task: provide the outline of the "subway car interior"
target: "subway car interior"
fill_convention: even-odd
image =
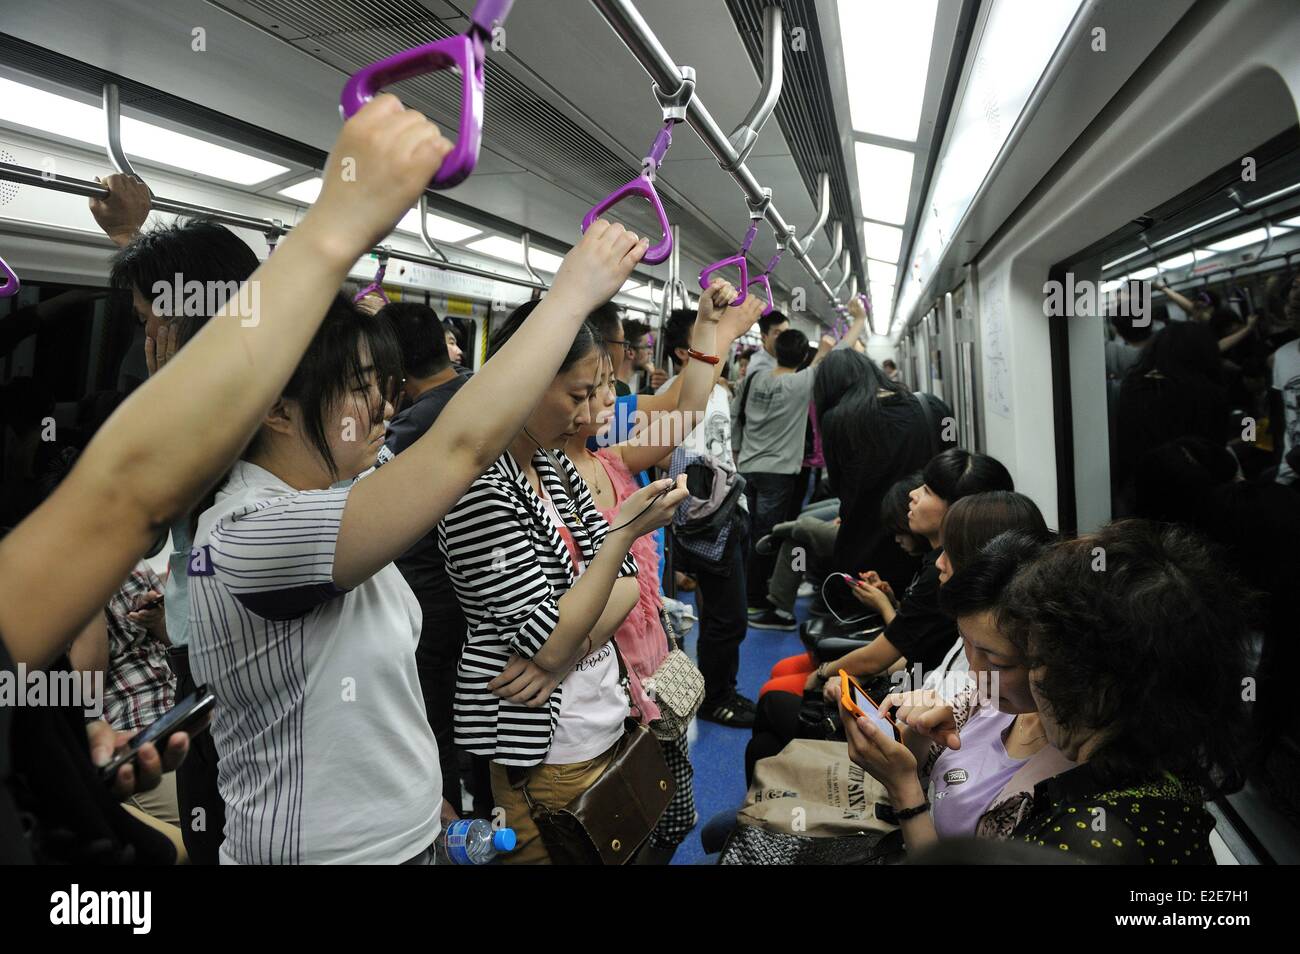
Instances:
[[[0,0],[0,588],[0,857],[14,863],[902,864],[1292,864],[1300,861],[1300,724],[1284,683],[1300,659],[1300,3],[1271,0]]]

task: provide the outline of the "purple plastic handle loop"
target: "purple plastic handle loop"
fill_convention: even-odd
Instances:
[[[503,21],[514,0],[479,0],[471,18],[471,27],[467,33],[415,47],[369,65],[351,76],[343,88],[340,101],[340,110],[344,120],[350,118],[385,87],[399,81],[445,69],[458,69],[462,77],[462,97],[458,140],[428,185],[433,189],[449,189],[464,181],[474,170],[481,146],[483,116],[485,41],[490,39],[494,26]]]
[[[773,297],[768,275],[766,272],[749,281],[747,288],[757,286],[761,286],[763,290],[766,304],[760,316],[767,316],[773,311]]]
[[[581,229],[583,233],[604,213],[629,196],[639,196],[648,200],[657,218],[662,234],[660,241],[647,249],[642,259],[645,264],[660,264],[667,260],[672,250],[671,226],[662,203],[653,185],[653,175],[672,142],[671,131],[673,123],[669,121],[659,132],[646,159],[646,171],[608,195],[589,210],[582,220]]]
[[[382,285],[386,272],[386,260],[380,262],[380,264],[373,281],[362,289],[354,296],[353,303],[358,303],[371,294],[377,294],[385,305],[390,303],[390,300],[384,291]]]
[[[0,275],[5,279],[4,284],[0,284],[0,298],[5,298],[12,297],[18,294],[21,286],[19,278],[2,258],[0,258]]]

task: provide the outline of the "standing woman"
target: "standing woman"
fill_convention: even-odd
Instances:
[[[612,415],[615,403],[613,368],[608,360],[603,362],[596,394],[596,415],[565,446],[565,453],[575,465],[601,514],[611,523],[617,523],[618,510],[638,489],[634,474],[653,465],[680,443],[701,419],[722,365],[699,359],[690,361],[683,372],[677,411],[658,415],[624,442],[592,452],[587,441],[605,428],[604,419]],[[639,593],[637,603],[616,631],[614,639],[627,666],[634,711],[641,722],[649,724],[660,717],[658,704],[643,686],[666,660],[670,647],[661,621],[660,560],[652,537],[640,537],[631,549],[638,568]],[[727,308],[737,293],[730,284],[717,279],[701,297],[690,348],[699,355],[713,356],[725,353],[736,338],[753,325],[764,303],[755,295],[736,309]],[[675,741],[660,740],[676,783],[674,797],[641,856],[645,861],[666,864],[695,823],[696,813],[687,743],[685,736]]]
[[[427,863],[443,814],[437,745],[426,719],[414,656],[422,621],[417,600],[392,561],[432,528],[509,442],[549,384],[567,349],[554,336],[571,333],[591,307],[618,290],[646,246],[620,227],[603,224],[591,228],[564,260],[549,297],[491,368],[471,378],[418,441],[361,480],[353,480],[374,465],[392,409],[381,390],[401,372],[385,365],[396,353],[389,331],[338,296],[282,393],[196,527],[191,565],[191,658],[196,680],[210,685],[220,705],[213,732],[219,756],[218,782],[226,809],[226,836],[220,855],[226,863]]]
[[[637,565],[629,553],[639,537],[668,523],[676,507],[687,495],[683,480],[654,482],[624,500],[612,530],[598,511],[576,467],[560,450],[593,420],[592,406],[605,350],[585,323],[575,334],[556,327],[552,341],[568,350],[516,438],[439,523],[439,542],[470,629],[458,671],[455,729],[458,746],[491,760],[492,796],[517,836],[517,849],[503,860],[511,864],[545,864],[551,861],[528,803],[561,809],[594,783],[611,764],[629,712],[629,699],[621,684],[620,664],[610,640],[639,600]],[[493,341],[491,357],[475,381],[517,348],[527,317],[550,301],[554,293],[519,306]]]

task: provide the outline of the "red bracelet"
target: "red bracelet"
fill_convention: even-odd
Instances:
[[[720,359],[718,355],[713,355],[705,354],[694,349],[688,349],[688,355],[693,359],[698,360],[711,365],[715,365],[719,363]]]

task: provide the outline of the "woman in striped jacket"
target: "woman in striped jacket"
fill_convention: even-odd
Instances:
[[[490,758],[493,798],[518,836],[517,849],[504,859],[511,863],[548,863],[549,857],[528,809],[523,788],[535,803],[561,809],[603,774],[623,733],[629,708],[611,638],[638,600],[637,567],[629,552],[638,537],[666,524],[686,493],[684,482],[658,481],[627,498],[611,530],[572,463],[558,450],[593,419],[592,404],[604,352],[588,325],[579,330],[552,383],[507,451],[471,487],[439,525],[439,543],[470,630],[458,671],[455,723],[456,743],[472,753]],[[493,343],[493,354],[507,342],[537,304],[531,301],[515,311]]]

